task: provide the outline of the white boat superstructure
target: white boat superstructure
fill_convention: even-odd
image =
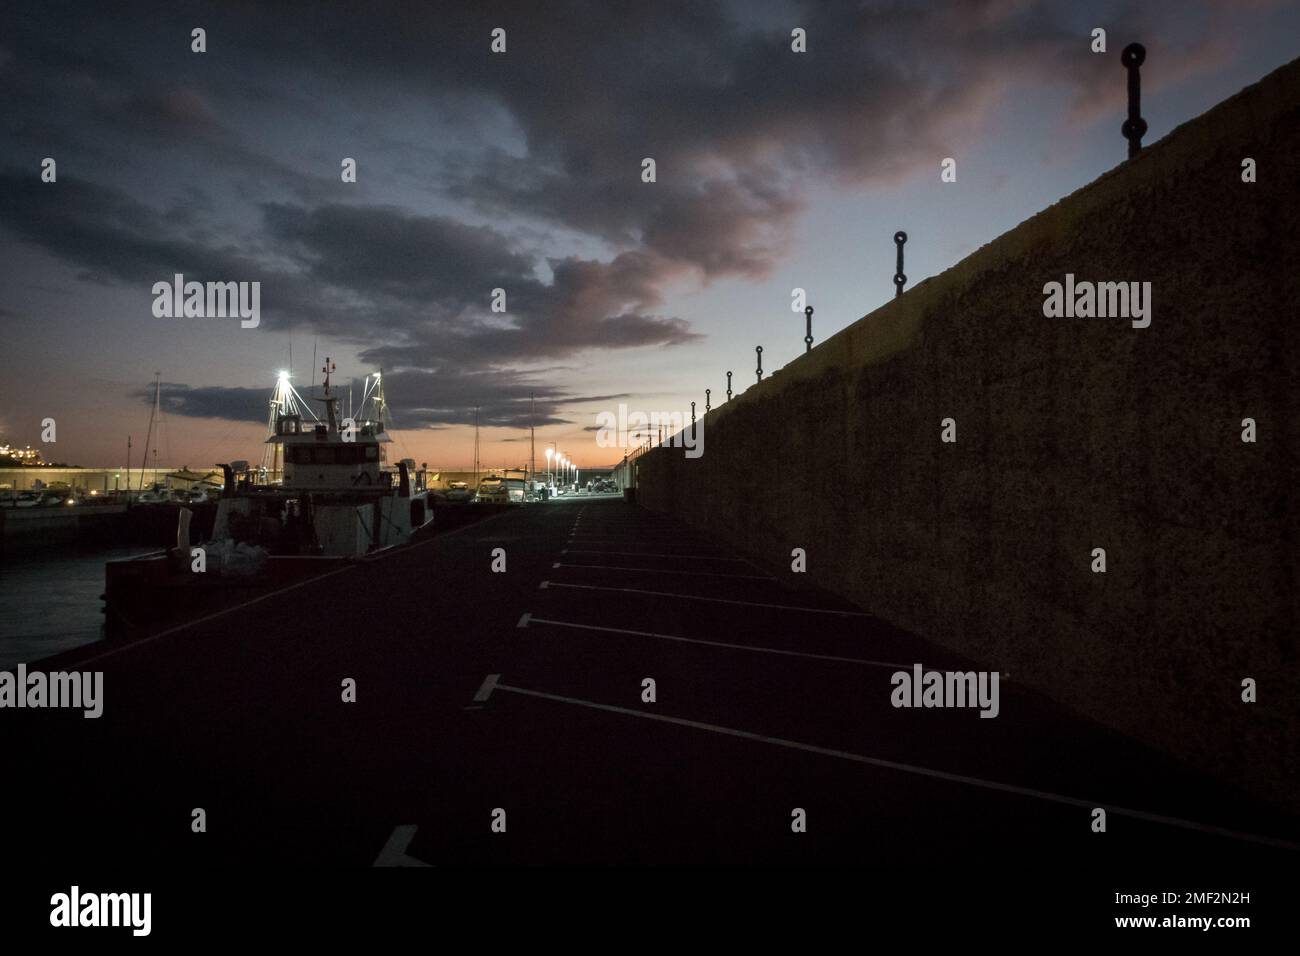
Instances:
[[[424,482],[424,469],[417,470],[412,459],[402,459],[395,470],[386,467],[386,447],[391,441],[384,420],[387,408],[383,395],[382,371],[366,381],[373,413],[369,418],[339,419],[339,397],[331,394],[329,375],[335,368],[327,357],[323,395],[315,400],[325,404],[325,420],[306,423],[298,410],[277,413],[267,443],[280,446],[283,476],[279,484],[259,485],[251,480],[247,461],[221,465],[226,475],[226,487],[218,506],[212,537],[258,544],[276,554],[357,555],[409,542],[413,535],[433,522],[433,509]]]

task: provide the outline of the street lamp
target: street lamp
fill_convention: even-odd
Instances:
[[[553,484],[552,475],[551,476],[552,459],[555,453],[553,449],[548,447],[545,452],[547,460],[548,484],[549,485]]]

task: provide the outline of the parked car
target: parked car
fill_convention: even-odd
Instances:
[[[483,503],[509,503],[509,492],[503,479],[499,476],[492,475],[485,478],[480,481],[476,495],[476,500]]]
[[[474,497],[474,493],[470,488],[467,482],[461,481],[451,481],[443,496],[448,503],[462,503],[470,501]]]
[[[526,497],[526,472],[518,471],[507,471],[503,479],[503,483],[506,489],[509,501],[522,503]]]

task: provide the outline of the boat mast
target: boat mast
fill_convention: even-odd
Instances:
[[[153,415],[157,418],[157,429],[153,441],[153,454],[154,484],[157,484],[158,460],[158,444],[161,436],[162,424],[162,419],[160,405],[160,372],[156,372],[156,378],[155,399]]]
[[[151,413],[144,452],[142,457],[140,491],[144,490],[144,473],[147,465],[150,443],[153,436],[154,424],[160,408],[160,372],[155,371],[155,401]],[[157,452],[155,444],[154,451],[155,481],[157,466]]]
[[[291,405],[289,379],[290,369],[284,369],[278,374],[276,384],[269,402],[267,433],[268,441],[276,435],[278,430],[277,424],[280,418],[290,413]],[[265,472],[267,483],[274,483],[276,474],[282,472],[282,447],[280,442],[272,442],[264,446],[261,471]]]
[[[382,374],[383,371],[381,367],[375,374],[375,379],[376,385],[374,398],[374,402],[380,432],[384,431],[386,427],[383,422],[388,418],[386,400],[384,396]]]
[[[336,370],[336,365],[331,361],[330,357],[326,356],[322,370],[324,374],[324,401],[326,405],[328,420],[329,434],[335,434],[340,430],[335,405],[338,400],[330,395],[330,374]]]

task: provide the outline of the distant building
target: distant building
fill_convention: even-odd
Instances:
[[[26,466],[37,467],[46,465],[39,451],[28,446],[21,448],[4,443],[0,443],[0,467],[22,467]]]

